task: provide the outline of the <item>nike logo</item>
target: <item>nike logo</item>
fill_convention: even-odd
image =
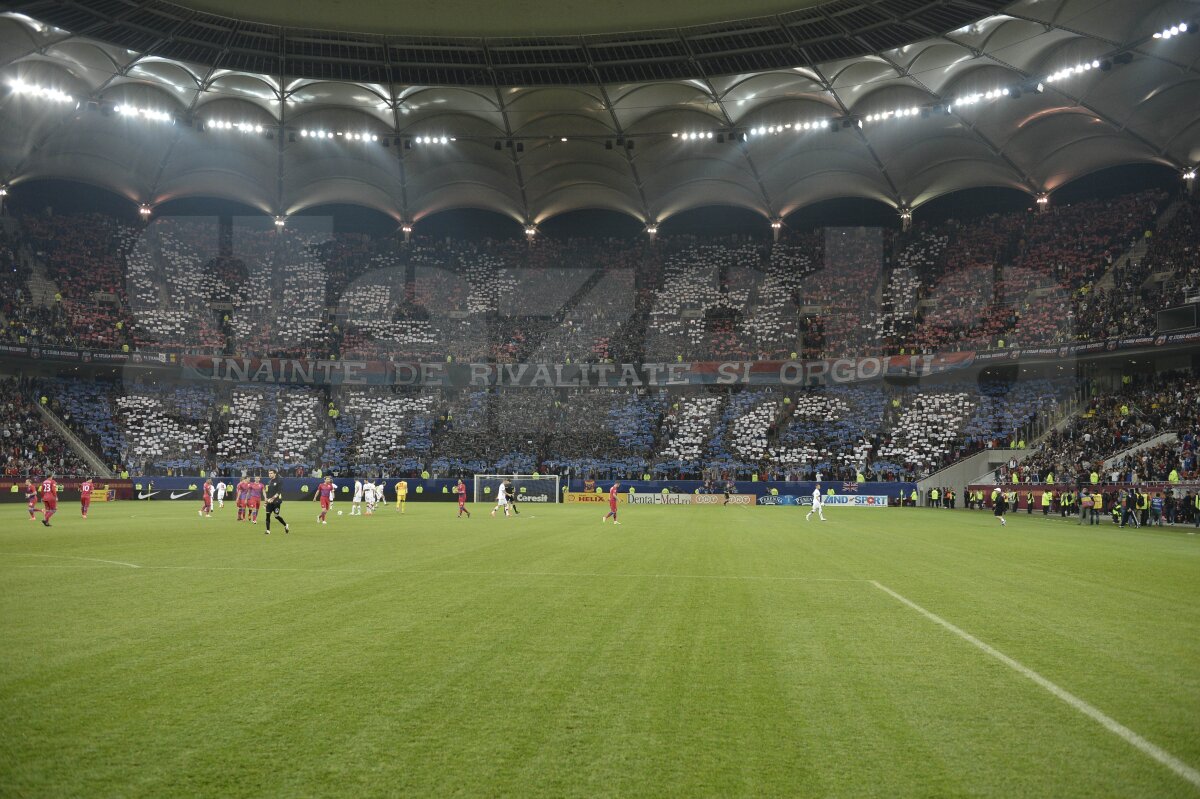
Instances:
[[[138,499],[148,499],[153,496],[161,492],[153,491],[155,492],[139,492]]]
[[[188,495],[193,492],[189,491],[178,493],[172,491],[170,494],[170,499],[174,500]]]

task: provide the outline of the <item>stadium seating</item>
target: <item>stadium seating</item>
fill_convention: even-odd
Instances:
[[[62,477],[90,475],[89,469],[74,453],[63,439],[48,426],[33,404],[41,400],[31,386],[22,385],[15,380],[3,379],[0,383],[0,463],[4,476],[11,478],[37,477],[52,474]],[[55,402],[53,410],[64,416],[70,416],[70,411]]]
[[[955,442],[963,425],[974,411],[976,402],[967,391],[915,391],[897,416],[878,452],[879,458],[885,462],[902,465],[909,472],[927,471],[957,454],[954,450]]]

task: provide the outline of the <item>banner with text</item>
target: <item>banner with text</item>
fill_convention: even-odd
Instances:
[[[545,363],[463,363],[235,358],[223,356],[182,356],[181,361],[184,378],[245,383],[340,385],[391,385],[458,388],[485,387],[573,388],[578,387],[650,387],[704,385],[771,385],[802,386],[849,383],[887,377],[920,377],[971,366],[975,352],[958,352],[934,355],[851,358],[811,361],[757,361],[557,364]]]

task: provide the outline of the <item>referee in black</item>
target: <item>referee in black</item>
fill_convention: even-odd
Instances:
[[[272,514],[284,527],[285,535],[290,532],[288,525],[279,513],[282,502],[283,483],[275,469],[268,469],[268,475],[269,479],[265,491],[265,502],[266,524],[265,534],[270,535],[271,520]]]

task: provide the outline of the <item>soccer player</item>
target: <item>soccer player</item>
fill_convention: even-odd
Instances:
[[[266,502],[265,507],[266,517],[265,521],[266,525],[265,534],[270,535],[271,520],[272,516],[284,526],[285,535],[289,533],[290,529],[287,523],[280,514],[282,499],[283,486],[282,481],[275,469],[268,469],[268,482],[265,489]]]
[[[503,481],[506,488],[506,494],[509,499],[509,505],[513,514],[519,516],[520,514],[518,508],[519,504],[515,493],[514,493],[512,480],[507,478]]]
[[[354,492],[352,502],[352,507],[350,512],[350,516],[361,515],[361,504],[363,500],[364,488],[363,483],[361,479],[356,479],[354,485]]]
[[[31,479],[26,479],[24,487],[24,492],[27,503],[27,509],[29,513],[29,521],[35,521],[35,515],[44,512],[37,508],[38,499],[39,497],[37,488]]]
[[[80,488],[81,513],[83,519],[87,520],[93,487],[93,480],[89,477],[82,482]]]
[[[497,510],[503,509],[505,518],[509,516],[509,501],[507,495],[507,481],[501,481],[498,487],[497,503],[491,512],[491,516],[494,518]]]
[[[1001,491],[997,491],[993,497],[994,507],[993,512],[995,517],[999,519],[1001,526],[1006,526],[1005,513],[1007,509],[1008,502],[1005,493]]]
[[[463,480],[460,478],[455,488],[455,492],[457,496],[459,509],[457,518],[461,518],[464,512],[469,519],[471,514],[466,508],[467,489]]]
[[[241,522],[246,519],[246,508],[249,491],[249,480],[243,475],[236,487],[236,495],[237,521]]]
[[[222,478],[216,483],[216,495],[218,507],[223,508],[223,503],[228,487]]]
[[[807,522],[815,511],[818,514],[820,521],[825,521],[823,514],[823,503],[820,491],[821,486],[818,482],[813,490],[812,501],[812,505],[805,518]]]
[[[609,513],[602,517],[602,523],[607,521],[610,516],[612,517],[615,525],[621,524],[617,519],[618,491],[621,482],[616,480],[610,488],[609,493]]]
[[[314,495],[314,501],[319,500],[320,502],[321,512],[317,519],[320,524],[327,524],[326,517],[330,509],[336,488],[333,484],[331,477],[326,476],[321,484],[319,484]]]
[[[49,473],[46,478],[42,481],[40,488],[43,507],[43,518],[42,522],[44,526],[50,527],[50,518],[56,513],[57,507],[57,497],[58,487],[54,477],[54,473]]]
[[[365,502],[366,506],[366,515],[373,515],[376,503],[376,486],[368,480],[362,486],[363,491],[362,498]]]
[[[402,514],[404,513],[408,489],[408,485],[406,480],[400,480],[395,484],[396,498],[396,510]]]
[[[198,513],[201,517],[211,518],[212,514],[214,490],[213,484],[211,479],[207,479],[201,488],[202,496],[202,506]]]
[[[252,524],[257,524],[257,520],[260,506],[263,495],[264,488],[259,475],[255,475],[248,486],[246,506],[247,506],[247,514]]]

